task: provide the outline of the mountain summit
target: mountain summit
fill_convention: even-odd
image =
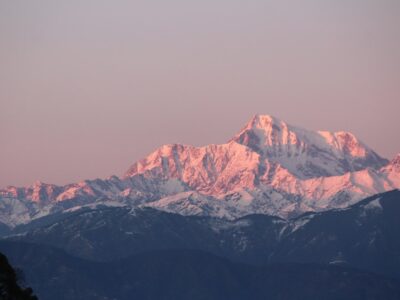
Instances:
[[[312,131],[290,125],[274,117],[267,115],[256,115],[252,119],[232,140],[236,142],[247,146],[264,157],[279,164],[291,173],[296,176],[303,179],[324,176],[342,175],[348,172],[361,170],[368,167],[376,169],[385,165],[388,161],[381,157],[350,133],[346,132]]]
[[[144,159],[134,164],[126,173],[124,177],[130,177],[140,174],[149,177],[175,178],[184,182],[197,191],[208,194],[219,194],[243,188],[253,188],[261,182],[268,183],[278,174],[286,173],[286,176],[304,180],[314,178],[343,175],[349,172],[359,171],[368,168],[377,170],[387,164],[388,160],[381,157],[350,133],[345,132],[311,131],[292,126],[274,117],[267,115],[256,115],[245,127],[226,144],[197,147],[174,144],[163,146]]]
[[[121,178],[114,176],[107,179],[86,180],[78,183],[61,186],[39,183],[25,188],[9,187],[0,191],[0,222],[13,226],[49,215],[77,209],[84,206],[108,205],[137,207],[148,206],[158,209],[188,215],[206,215],[229,218],[234,218],[253,213],[269,214],[286,218],[310,211],[320,211],[335,208],[344,208],[368,196],[394,189],[400,188],[400,155],[391,162],[381,157],[352,134],[347,132],[313,131],[290,125],[274,117],[266,115],[256,115],[245,125],[243,129],[225,144],[199,147],[178,144],[164,145],[143,159],[134,163]]]

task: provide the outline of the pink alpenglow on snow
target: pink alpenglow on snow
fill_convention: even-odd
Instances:
[[[113,176],[106,179],[87,180],[74,184],[59,186],[37,182],[32,186],[24,188],[9,187],[0,191],[0,222],[14,226],[55,212],[75,210],[85,206],[94,207],[98,205],[141,207],[146,206],[186,215],[208,215],[229,218],[234,218],[253,213],[269,214],[286,218],[310,211],[321,211],[334,208],[344,208],[368,196],[386,191],[400,188],[400,154],[390,161],[381,157],[351,133],[341,132],[313,131],[293,126],[269,115],[257,115],[245,125],[243,129],[225,144],[199,147],[177,144],[164,145],[143,159],[134,163],[122,177]]]

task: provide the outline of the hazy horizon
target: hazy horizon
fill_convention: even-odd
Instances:
[[[381,155],[389,159],[400,152],[399,126],[400,92],[400,2],[395,0],[303,1],[288,3],[281,1],[210,1],[192,2],[173,0],[168,2],[146,1],[50,1],[30,2],[16,0],[0,2],[0,110],[1,166],[0,187],[29,185],[38,180],[50,183],[64,184],[92,178],[123,174],[132,163],[164,144],[181,143],[199,146],[226,142],[244,126],[254,114],[271,114],[293,125],[313,130],[350,131]]]

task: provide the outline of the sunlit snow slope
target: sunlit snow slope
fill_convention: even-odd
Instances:
[[[312,131],[293,126],[271,116],[265,115],[256,115],[243,129],[225,144],[200,147],[176,144],[162,146],[145,158],[133,164],[122,178],[114,176],[107,179],[88,180],[75,184],[59,186],[38,182],[29,187],[22,188],[10,187],[0,190],[0,222],[13,226],[44,216],[89,206],[106,205],[111,206],[149,206],[159,209],[186,215],[206,215],[229,218],[233,218],[253,213],[271,214],[287,218],[308,211],[318,211],[346,207],[367,196],[398,188],[400,188],[400,155],[396,156],[391,162],[381,157],[352,134],[347,132]]]

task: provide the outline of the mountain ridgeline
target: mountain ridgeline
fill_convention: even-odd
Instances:
[[[225,144],[196,147],[178,144],[162,146],[145,158],[133,164],[122,177],[113,176],[106,179],[87,180],[77,183],[60,186],[38,182],[29,187],[10,187],[0,190],[0,233],[3,226],[14,227],[48,215],[66,212],[86,206],[94,207],[98,205],[140,207],[151,207],[161,210],[184,215],[198,215],[232,219],[251,214],[265,214],[288,218],[298,216],[305,212],[323,211],[335,208],[344,208],[372,195],[395,189],[400,187],[400,154],[390,161],[381,157],[352,134],[347,132],[312,131],[293,126],[268,115],[257,115],[237,134]]]
[[[0,246],[10,252],[10,257],[26,266],[26,271],[41,300],[87,300],[110,299],[127,300],[135,299],[196,300],[229,300],[259,299],[284,300],[322,299],[333,300],[341,299],[355,300],[373,299],[400,300],[400,286],[398,281],[371,273],[347,267],[327,265],[286,263],[263,266],[256,266],[237,263],[205,252],[193,250],[173,250],[151,251],[130,256],[124,259],[107,262],[94,262],[73,257],[58,249],[34,244],[12,244],[3,242]]]
[[[225,144],[200,147],[176,144],[162,146],[145,158],[133,164],[123,176],[91,180],[60,186],[38,182],[28,187],[10,187],[0,190],[0,251],[8,257],[12,265],[24,271],[27,281],[41,300],[182,299],[270,299],[274,300],[321,299],[400,299],[400,154],[390,161],[380,156],[351,133],[343,132],[311,131],[290,125],[271,116],[257,115],[244,128]]]
[[[87,208],[13,228],[9,236],[0,241],[0,251],[6,254],[14,265],[23,270],[29,283],[41,299],[151,299],[380,299],[400,299],[400,241],[398,233],[400,226],[400,191],[391,191],[368,198],[348,208],[316,213],[309,213],[290,220],[264,215],[251,215],[234,220],[197,216],[182,216],[148,208],[104,207],[95,209]]]

